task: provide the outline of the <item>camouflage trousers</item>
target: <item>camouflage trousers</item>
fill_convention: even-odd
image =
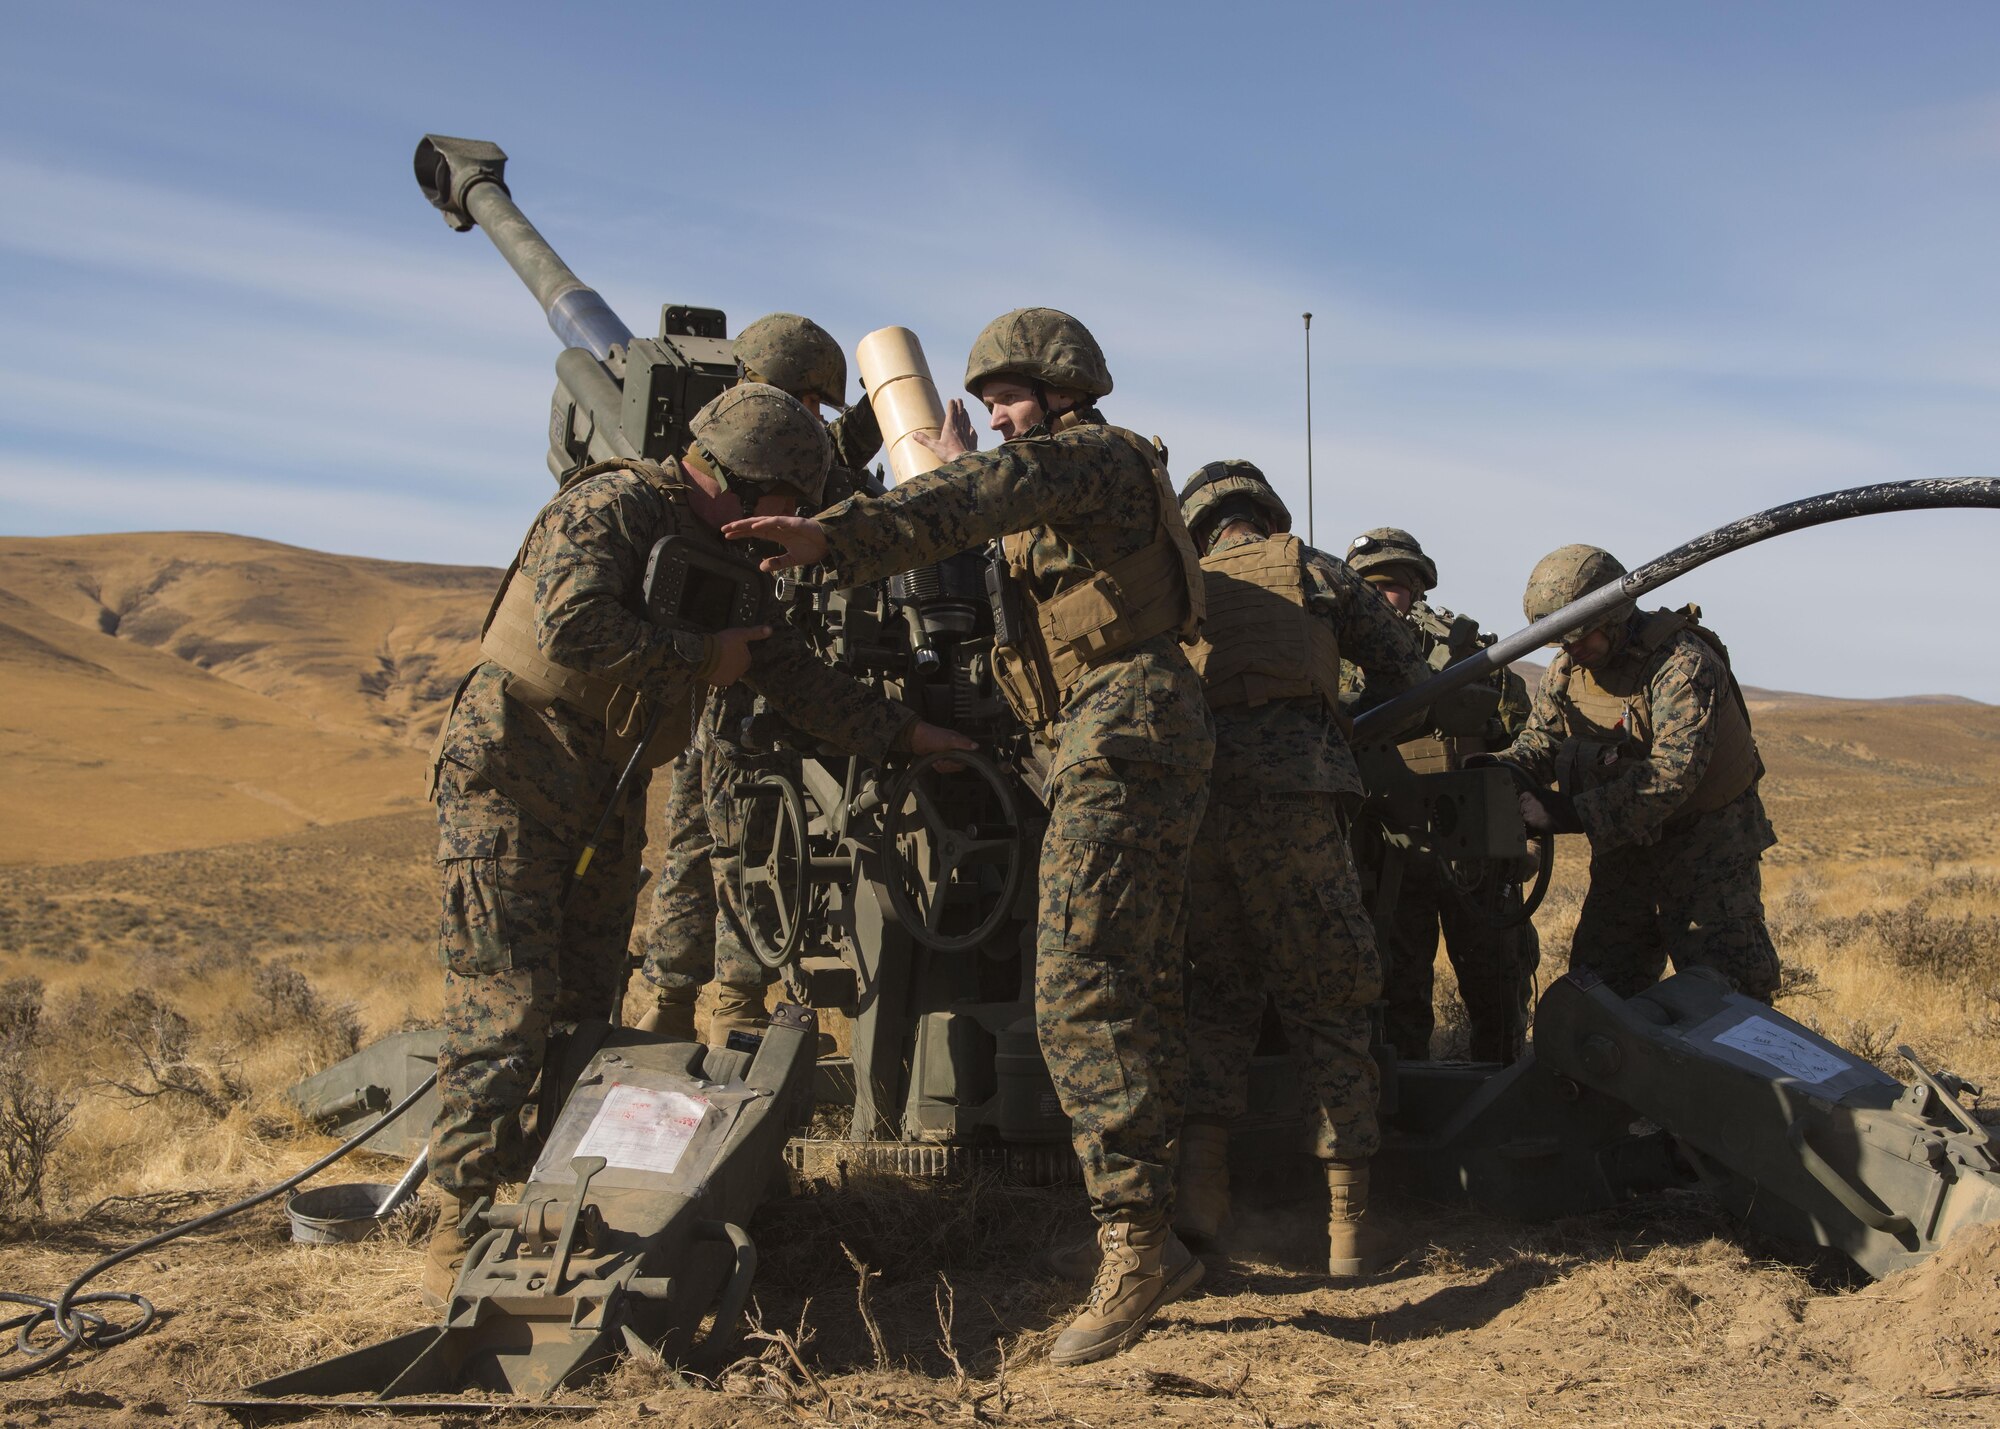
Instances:
[[[1385,1037],[1402,1060],[1427,1060],[1434,1026],[1433,991],[1440,932],[1458,984],[1469,1026],[1469,1057],[1473,1061],[1511,1063],[1520,1057],[1532,1008],[1533,978],[1540,959],[1539,938],[1531,922],[1501,930],[1492,923],[1503,910],[1501,894],[1509,889],[1500,865],[1488,863],[1480,884],[1468,891],[1453,879],[1451,865],[1428,853],[1391,851],[1403,861],[1394,910],[1377,924],[1385,973]]]
[[[622,987],[645,838],[642,785],[626,803],[631,816],[613,815],[586,876],[577,881],[565,906],[562,889],[578,847],[535,821],[478,776],[446,760],[437,783],[441,909],[438,939],[445,989],[439,1073],[439,1110],[430,1140],[430,1175],[441,1191],[470,1196],[525,1177],[536,1153],[534,1093],[555,1025],[612,1016]]]
[[[1323,1159],[1360,1159],[1378,1149],[1379,1071],[1370,1049],[1369,1007],[1381,994],[1382,971],[1373,931],[1366,917],[1337,794],[1299,792],[1210,804],[1191,858],[1188,919],[1190,1080],[1188,1115],[1234,1121],[1248,1110],[1248,1075],[1267,999],[1274,1003],[1300,1078],[1313,1100],[1315,1152]]]
[[[1670,959],[1677,972],[1698,965],[1721,971],[1739,992],[1769,1002],[1776,993],[1779,972],[1777,955],[1765,922],[1761,891],[1761,853],[1776,841],[1755,786],[1728,806],[1668,825],[1657,843],[1592,852],[1589,887],[1572,941],[1569,967],[1589,967],[1622,996],[1633,996],[1658,980]]]
[[[1095,757],[1073,762],[1056,777],[1041,855],[1035,981],[1038,1040],[1071,1132],[1095,1215],[1100,1219],[1171,1211],[1174,1169],[1169,1148],[1178,1135],[1186,1089],[1186,1035],[1182,964],[1188,860],[1207,791],[1207,771],[1123,758]]]
[[[719,746],[712,745],[688,749],[675,764],[665,816],[667,845],[644,938],[643,976],[658,989],[661,1002],[692,1002],[710,978],[730,986],[752,989],[763,988],[772,976],[751,951],[734,894],[735,871],[740,860],[741,822],[727,788],[738,767]]]

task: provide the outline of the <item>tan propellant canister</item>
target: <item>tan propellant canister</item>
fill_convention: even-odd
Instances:
[[[935,436],[941,431],[946,415],[916,334],[906,327],[888,327],[868,333],[859,343],[855,353],[861,377],[881,429],[892,484],[941,466],[940,458],[913,438],[917,431]]]

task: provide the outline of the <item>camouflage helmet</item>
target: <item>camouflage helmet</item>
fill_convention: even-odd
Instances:
[[[1407,567],[1418,575],[1421,582],[1420,593],[1428,592],[1438,584],[1436,564],[1427,556],[1414,536],[1399,528],[1375,528],[1356,537],[1347,550],[1345,563],[1358,574],[1365,576],[1377,571],[1387,576],[1396,566]]]
[[[844,353],[838,342],[816,322],[795,314],[779,312],[763,316],[745,327],[734,342],[733,352],[744,380],[770,384],[799,398],[810,392],[835,405],[843,406],[847,367]]]
[[[1624,566],[1607,551],[1591,545],[1573,544],[1561,547],[1543,557],[1532,570],[1523,597],[1523,613],[1531,623],[1551,615],[1571,603],[1627,574]],[[1624,621],[1636,610],[1636,601],[1626,600],[1588,625],[1563,632],[1558,643],[1574,641],[1592,630]]]
[[[1219,519],[1231,498],[1251,504],[1268,523],[1273,533],[1290,531],[1292,524],[1290,511],[1259,468],[1246,460],[1230,459],[1208,463],[1186,481],[1179,496],[1183,522],[1202,545],[1202,527]]]
[[[1099,344],[1080,321],[1058,310],[1038,307],[1013,310],[989,322],[976,338],[968,356],[964,386],[975,398],[986,381],[1002,374],[1097,399],[1113,391],[1112,379]]]
[[[797,489],[808,509],[816,509],[822,497],[833,450],[824,424],[796,399],[772,385],[744,381],[708,402],[691,420],[692,452],[711,468],[724,487],[786,485]]]

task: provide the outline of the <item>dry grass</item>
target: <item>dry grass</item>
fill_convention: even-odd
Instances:
[[[857,1177],[771,1201],[752,1226],[763,1254],[756,1329],[741,1360],[705,1390],[631,1362],[588,1389],[597,1425],[1405,1425],[1990,1425],[2000,1383],[2000,1230],[1963,1239],[1918,1273],[1862,1288],[1772,1257],[1699,1200],[1668,1196],[1545,1227],[1407,1207],[1411,1254],[1394,1272],[1356,1288],[1327,1286],[1319,1205],[1253,1187],[1232,1252],[1126,1356],[1074,1372],[1053,1370],[1043,1353],[1078,1296],[1034,1268],[1038,1251],[1088,1230],[1081,1193],[979,1181],[939,1187]],[[108,688],[62,655],[102,655],[125,700],[186,695],[190,721],[169,729],[158,706],[105,708],[77,737],[161,727],[166,744],[125,749],[101,768],[53,757],[53,739],[0,752],[44,760],[9,792],[35,800],[43,832],[88,813],[67,842],[20,835],[13,856],[48,860],[0,869],[0,1122],[11,1077],[74,1106],[48,1160],[41,1211],[0,1175],[0,1285],[49,1294],[97,1256],[287,1174],[328,1147],[285,1114],[278,1093],[350,1046],[435,1016],[429,822],[422,810],[305,829],[311,798],[223,769],[162,776],[168,755],[239,748],[249,763],[296,738],[296,721],[250,727],[274,697],[329,701],[305,747],[334,799],[367,800],[432,701],[453,626],[445,617],[384,638],[394,666],[333,700],[318,634],[268,623],[262,650],[217,647],[206,623],[240,553],[150,593],[106,564],[95,587],[49,562],[2,586],[40,600],[34,631],[60,618],[93,637],[49,653],[0,644],[0,664],[40,658],[45,692]],[[1786,968],[1783,1009],[1892,1069],[1898,1042],[2000,1094],[2000,711],[1978,706],[1872,706],[1807,699],[1759,708],[1770,807],[1784,843],[1767,859],[1767,905]],[[187,1401],[430,1322],[415,1290],[423,1212],[404,1219],[400,1239],[321,1249],[290,1245],[276,1204],[118,1268],[106,1283],[152,1295],[166,1314],[144,1337],[0,1390],[0,1424],[228,1424]],[[1546,980],[1562,969],[1584,886],[1581,852],[1567,846],[1540,923]],[[1442,1046],[1463,1032],[1449,966],[1437,979]],[[234,836],[247,842],[80,863],[79,849],[208,845]],[[168,617],[188,613],[208,674],[176,654]],[[323,740],[373,719],[387,737],[337,756]],[[138,619],[108,650],[91,624],[99,607]],[[338,1167],[327,1180],[389,1180],[393,1162]],[[131,799],[115,790],[141,764]]]

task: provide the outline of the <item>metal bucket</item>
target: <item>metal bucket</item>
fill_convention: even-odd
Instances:
[[[396,1188],[384,1183],[343,1183],[296,1192],[286,1202],[295,1243],[330,1244],[359,1241],[375,1233],[380,1228],[379,1209]]]

